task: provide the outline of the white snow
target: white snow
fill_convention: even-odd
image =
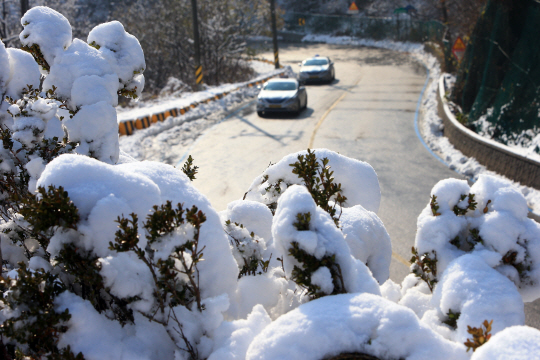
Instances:
[[[47,63],[50,65],[55,61],[56,57],[61,55],[63,51],[70,46],[72,39],[72,30],[68,20],[61,14],[49,8],[41,6],[37,6],[27,11],[21,19],[21,23],[24,28],[19,37],[22,44],[27,46],[38,45]]]
[[[343,206],[350,207],[357,205],[361,205],[367,210],[375,213],[378,211],[380,202],[380,188],[377,176],[372,166],[362,161],[349,158],[327,149],[316,149],[314,151],[319,163],[322,165],[321,160],[325,158],[329,160],[328,165],[334,173],[335,183],[341,184],[342,193],[347,199]],[[305,150],[297,153],[289,154],[275,164],[267,168],[261,175],[254,179],[246,195],[246,199],[260,202],[266,204],[270,204],[274,202],[279,198],[279,194],[292,184],[301,184],[302,180],[296,175],[292,173],[290,165],[298,161],[298,156],[308,154]],[[266,190],[270,185],[279,184],[280,190],[278,191],[272,189]]]
[[[359,292],[365,292],[380,294],[379,286],[366,265],[353,257],[341,231],[336,226],[329,214],[316,205],[311,195],[304,186],[297,185],[291,185],[279,199],[272,227],[272,231],[276,249],[281,254],[288,254],[293,242],[298,243],[300,249],[320,260],[326,256],[334,256],[341,269],[344,285],[348,292],[354,293]],[[297,215],[310,213],[309,230],[298,230],[294,224],[298,221]],[[302,266],[293,258],[287,255],[284,259],[284,268],[286,273],[289,278],[295,266]],[[321,272],[318,277],[319,281],[323,282],[324,289],[328,290],[331,285],[327,283],[328,277]]]
[[[476,350],[470,360],[501,360],[505,359],[522,360],[536,360],[540,359],[540,332],[536,329],[524,326],[513,326],[505,329],[492,337],[487,343]]]
[[[7,83],[6,96],[10,96],[14,99],[18,99],[22,97],[22,90],[30,85],[35,89],[39,88],[40,76],[39,68],[33,57],[28,52],[17,49],[9,48],[7,50],[9,58],[9,63],[10,71],[8,72],[10,75],[6,82]]]
[[[421,320],[439,329],[442,335],[448,334],[449,339],[463,344],[470,336],[467,332],[467,326],[480,327],[484,320],[493,321],[492,335],[510,326],[523,325],[525,320],[523,301],[513,283],[485,263],[481,258],[474,255],[465,255],[452,262],[443,275],[439,283],[436,287],[431,302],[434,309],[425,313]],[[448,326],[442,324],[450,310],[454,313],[460,313],[455,332],[449,330]]]
[[[142,74],[146,66],[142,49],[137,39],[132,35],[126,32],[122,24],[116,20],[111,22],[102,24],[95,27],[89,34],[87,40],[88,44],[95,44],[99,46],[99,50],[104,58],[108,61],[121,82],[120,89],[124,85],[128,85],[135,75]],[[138,87],[138,96],[142,91],[142,87]]]
[[[213,112],[221,114],[257,93],[243,84],[229,84],[192,94],[171,80],[171,92],[182,92],[181,99],[169,99],[151,107],[142,101],[136,109],[124,112],[119,118],[123,120],[197,102],[221,92],[236,90],[221,100],[199,106],[185,115],[166,120],[121,141],[124,152],[119,150],[116,91],[123,89],[143,91],[145,62],[139,43],[117,22],[99,25],[88,36],[89,44],[71,37],[71,27],[62,15],[45,7],[35,7],[24,15],[21,40],[26,45],[38,44],[51,68],[44,81],[45,90],[57,86],[57,93],[75,114],[59,109],[59,103],[43,97],[9,107],[2,102],[1,121],[14,130],[15,150],[42,140],[44,134],[60,134],[81,142],[74,154],[63,154],[48,163],[34,153],[25,165],[30,177],[29,190],[34,191],[39,186],[62,186],[81,215],[76,229],[55,228],[46,250],[52,255],[49,262],[36,239],[26,239],[25,248],[36,252],[27,258],[23,248],[13,243],[15,225],[29,226],[19,213],[0,224],[2,259],[10,264],[5,278],[17,282],[16,263],[23,261],[33,270],[55,271],[57,255],[67,243],[95,257],[106,289],[117,298],[135,298],[128,305],[135,321],[121,325],[110,311],[98,312],[90,302],[70,291],[63,292],[54,302],[56,312],[68,309],[71,316],[57,345],[83,352],[86,359],[187,359],[186,340],[204,359],[319,359],[347,352],[362,352],[383,358],[422,359],[469,359],[463,342],[469,337],[467,326],[479,327],[483,320],[493,320],[493,337],[473,354],[471,359],[531,358],[538,353],[539,331],[524,326],[523,302],[540,298],[540,226],[527,217],[527,205],[534,204],[534,193],[476,169],[474,186],[459,180],[443,180],[431,190],[440,208],[428,204],[419,217],[416,243],[419,253],[438,254],[433,294],[425,282],[411,273],[400,285],[388,280],[392,243],[377,214],[381,197],[377,175],[370,165],[321,148],[314,150],[319,161],[326,158],[347,199],[342,209],[337,205],[338,222],[320,207],[290,167],[303,152],[288,155],[253,181],[245,200],[232,202],[219,214],[179,169],[157,162],[137,161],[137,143],[171,130],[193,133],[185,138],[192,142],[205,127],[196,120]],[[195,237],[195,227],[185,223],[152,244],[144,224],[153,208],[169,201],[186,209],[196,206],[206,217],[197,236],[202,255],[195,275],[179,274],[174,278],[179,282],[197,278],[202,311],[195,304],[166,306],[165,314],[157,310],[156,283],[150,267],[134,252],[118,252],[108,248],[118,230],[117,218],[138,215],[138,246],[158,262]],[[27,54],[0,46],[0,93],[20,97],[25,81],[39,85],[39,69]],[[304,39],[351,45],[381,46],[408,53],[427,64],[432,77],[438,78],[437,62],[423,52],[421,45],[314,36]],[[321,297],[314,300],[293,280],[295,267],[306,270],[289,252],[294,244],[315,260],[332,259],[335,265],[320,265],[308,275]],[[424,100],[426,138],[433,148],[448,153],[447,162],[456,155],[435,131],[440,123],[432,114],[435,93],[431,84]],[[239,276],[246,255],[258,260],[256,273]],[[14,170],[13,159],[1,148],[1,170]],[[443,323],[450,309],[460,314],[455,330]],[[6,305],[0,311],[0,320],[17,315]],[[347,294],[330,295],[339,288],[340,276]],[[175,265],[193,261],[187,256],[173,260]],[[280,71],[268,69],[257,78],[272,76]],[[476,208],[465,212],[471,198],[475,195]],[[275,214],[266,206],[275,203]]]
[[[265,359],[263,360],[294,359],[316,360],[333,356],[343,353],[361,352],[382,358],[401,359],[468,359],[463,345],[446,340],[421,323],[412,311],[375,295],[369,294],[345,294],[325,297],[310,302],[284,315],[266,327],[252,342],[246,356],[246,360]]]
[[[510,183],[489,175],[480,175],[479,180],[470,187],[464,180],[449,179],[441,181],[433,187],[432,193],[436,198],[437,210],[429,203],[418,218],[418,227],[415,244],[420,254],[435,252],[438,261],[437,268],[439,274],[443,273],[450,262],[468,252],[472,252],[483,258],[485,262],[513,281],[518,288],[525,302],[533,301],[540,296],[540,287],[539,266],[535,258],[540,252],[540,225],[527,217],[527,205],[524,196]],[[476,210],[468,210],[464,215],[457,215],[453,210],[455,206],[467,209],[467,205],[462,205],[461,196],[465,196],[465,203],[471,199],[470,194],[474,195]],[[473,236],[475,231],[478,237]]]
[[[206,215],[207,220],[201,230],[200,237],[201,247],[206,246],[204,251],[205,259],[199,266],[201,273],[201,283],[205,297],[234,292],[237,275],[237,265],[233,258],[225,234],[222,230],[218,214],[211,207],[209,201],[192,186],[188,178],[180,171],[171,166],[153,162],[135,162],[116,165],[110,165],[85,156],[67,154],[58,157],[48,164],[37,184],[46,188],[50,185],[61,186],[68,192],[73,203],[78,207],[82,221],[83,244],[77,244],[102,256],[119,256],[108,248],[109,242],[113,242],[117,226],[114,222],[120,214],[127,218],[130,213],[136,213],[142,223],[154,205],[160,205],[169,200],[175,205],[179,203],[184,204],[184,208],[190,208],[194,205]],[[59,236],[50,243],[48,251],[56,255],[63,243],[71,241],[69,237],[65,238]],[[144,233],[140,235],[140,247],[144,249],[147,243]]]

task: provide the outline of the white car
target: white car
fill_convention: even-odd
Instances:
[[[316,57],[309,58],[303,61],[300,66],[301,66],[299,74],[299,80],[301,83],[314,82],[327,82],[331,83],[335,78],[335,74],[334,63],[328,57],[314,56]]]
[[[259,116],[272,112],[292,112],[298,114],[307,107],[307,93],[305,87],[299,83],[296,79],[290,78],[275,78],[264,83],[257,99],[257,112]]]

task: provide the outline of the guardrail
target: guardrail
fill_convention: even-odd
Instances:
[[[438,108],[439,116],[443,119],[444,129],[444,136],[446,136],[456,149],[460,150],[463,154],[469,157],[473,157],[489,170],[496,172],[524,185],[532,187],[536,189],[540,189],[540,162],[530,159],[512,151],[509,147],[489,139],[482,137],[459,123],[451,112],[445,99],[445,90],[444,76],[440,77],[438,87]]]
[[[243,85],[228,91],[213,95],[203,100],[191,103],[181,108],[174,108],[156,113],[152,113],[143,117],[119,122],[119,136],[131,136],[136,129],[144,129],[149,127],[158,122],[162,122],[167,118],[171,116],[175,117],[184,114],[190,110],[195,108],[201,104],[206,104],[212,101],[216,101],[233,92],[245,87],[252,87],[263,83],[269,79],[284,73],[285,70],[260,79],[248,82]],[[273,64],[273,62],[269,60],[258,58],[251,58],[248,60],[253,60],[271,63]]]

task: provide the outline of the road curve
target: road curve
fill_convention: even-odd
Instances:
[[[452,177],[464,179],[433,157],[422,144],[415,131],[414,124],[418,101],[426,82],[426,71],[424,66],[412,60],[408,55],[388,50],[320,44],[288,44],[280,48],[280,60],[283,65],[291,65],[297,72],[299,61],[315,54],[329,55],[336,62],[336,82],[326,85],[308,85],[308,109],[299,116],[283,116],[259,119],[252,104],[205,132],[189,150],[200,170],[194,185],[206,195],[217,210],[223,210],[228,202],[241,198],[253,180],[271,163],[278,162],[284,155],[309,148],[327,148],[347,156],[367,162],[373,166],[379,178],[382,196],[379,215],[392,239],[393,255],[390,271],[392,280],[399,283],[409,272],[407,264],[416,233],[416,220],[420,212],[428,203],[431,189],[440,180]],[[533,303],[526,306],[526,324],[540,328],[540,305]]]

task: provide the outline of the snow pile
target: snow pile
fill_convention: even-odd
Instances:
[[[120,83],[119,87],[123,87],[127,90],[135,90],[136,95],[140,96],[144,86],[144,77],[142,74],[146,67],[143,51],[137,39],[132,35],[126,32],[122,24],[116,20],[108,23],[96,26],[88,35],[87,43],[95,47],[100,51],[102,56],[107,60],[118,77]]]
[[[343,294],[319,299],[303,305],[283,316],[265,328],[253,341],[248,349],[246,359],[252,360],[259,359],[271,360],[276,359],[299,359],[314,360],[331,357],[344,353],[363,353],[385,359],[467,359],[464,346],[444,339],[421,323],[412,311],[382,298],[371,294]]]

